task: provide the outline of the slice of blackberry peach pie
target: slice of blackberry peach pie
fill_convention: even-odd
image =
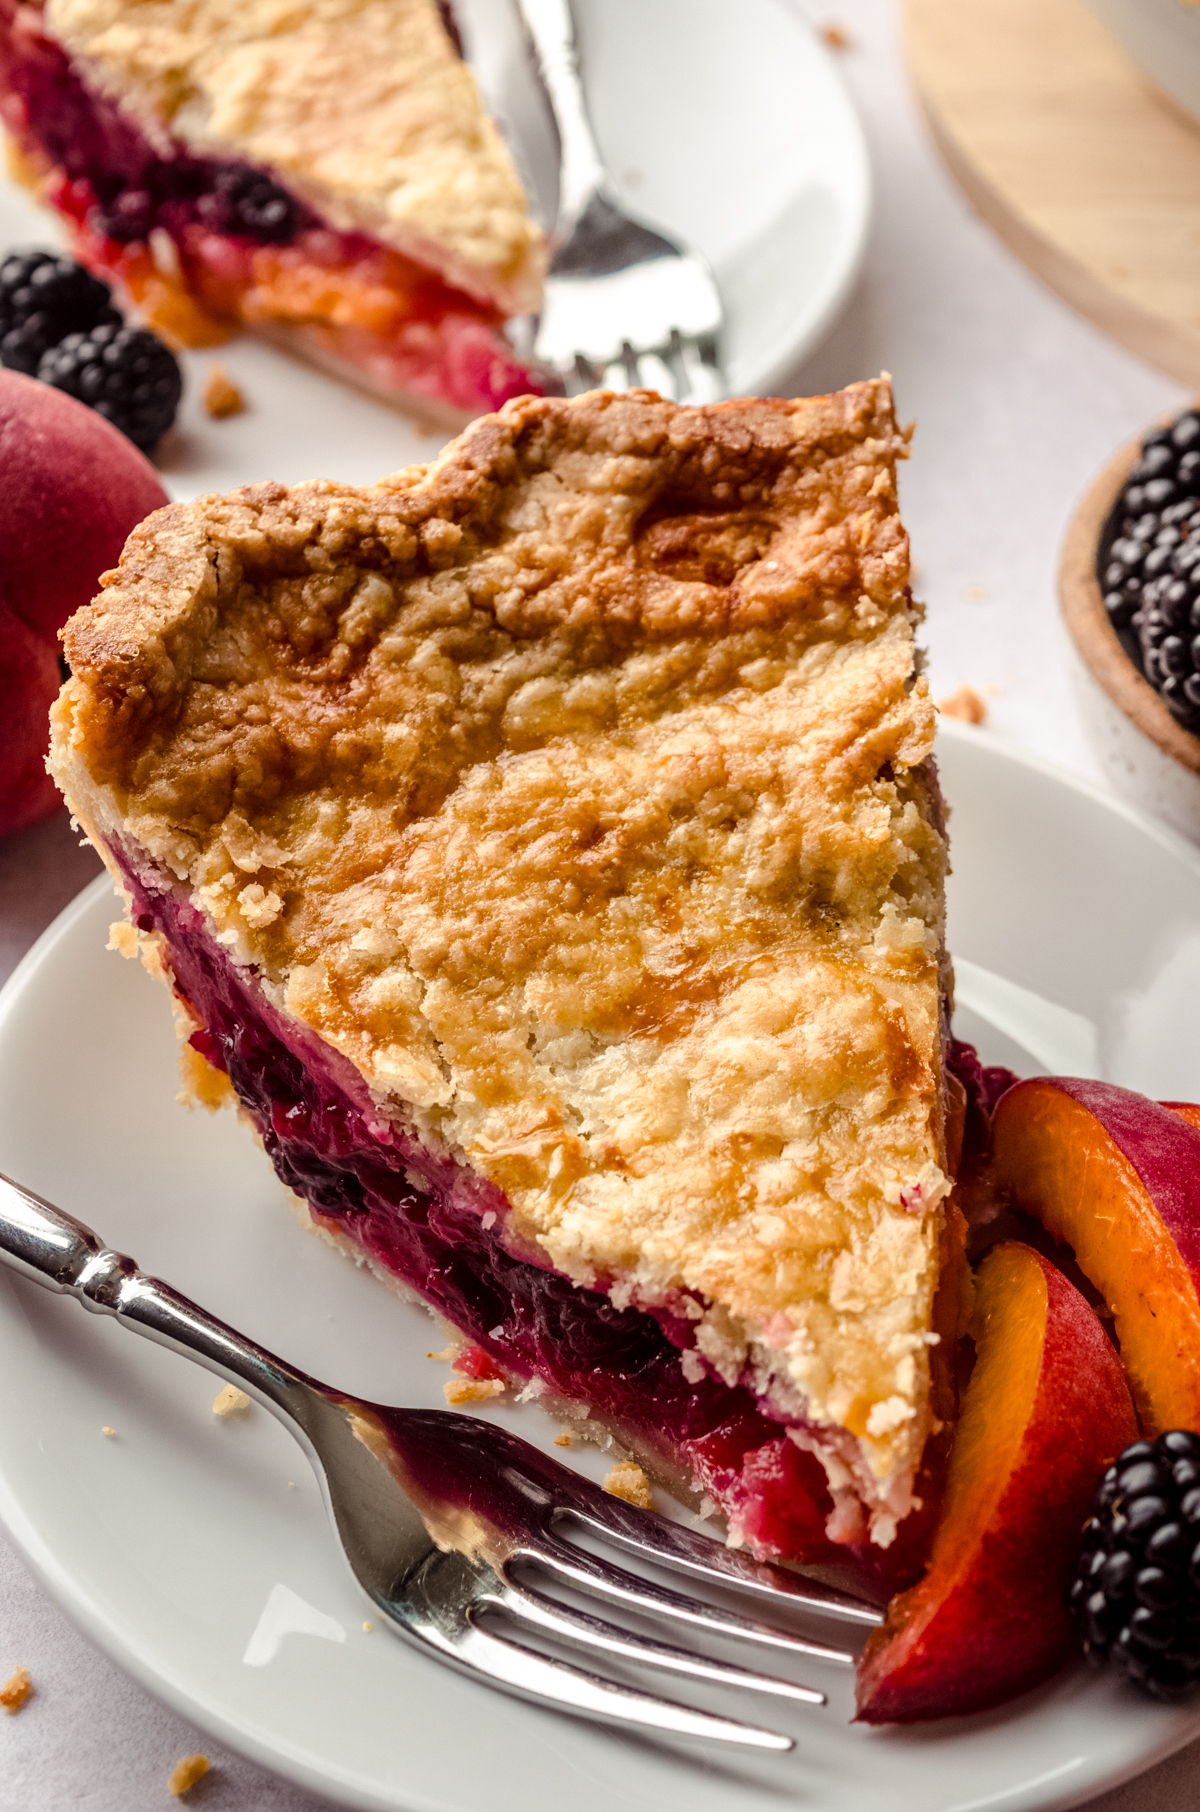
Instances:
[[[53,768],[72,810],[111,866],[150,966],[168,979],[191,1028],[185,1065],[201,1098],[231,1088],[312,1228],[450,1321],[485,1363],[594,1436],[604,1435],[758,1554],[822,1564],[881,1596],[919,1572],[954,1404],[950,1371],[963,1271],[961,1217],[951,1203],[943,895],[946,849],[894,473],[905,448],[883,379],[812,400],[678,408],[648,392],[518,401],[475,424],[436,461],[365,488],[263,485],[162,510],[136,530],[102,592],[65,634],[72,673],[54,710]]]

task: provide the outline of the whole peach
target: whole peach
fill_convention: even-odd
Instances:
[[[47,713],[57,682],[58,633],[69,616],[95,596],[100,573],[116,564],[128,534],[146,515],[170,501],[153,466],[118,430],[73,398],[21,374],[0,369],[0,835],[15,831],[47,815],[60,801],[42,766],[49,744]]]

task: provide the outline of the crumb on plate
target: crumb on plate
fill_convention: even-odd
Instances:
[[[968,685],[963,685],[956,691],[937,701],[937,709],[941,715],[980,726],[987,721],[987,704],[976,690]]]
[[[506,1387],[504,1379],[486,1378],[478,1379],[462,1377],[454,1377],[446,1382],[443,1388],[447,1403],[453,1405],[486,1400],[504,1394]]]
[[[0,1704],[9,1715],[15,1715],[22,1707],[29,1697],[32,1689],[31,1677],[27,1667],[18,1665],[0,1689]]]
[[[847,50],[851,47],[852,39],[844,27],[834,22],[827,22],[818,28],[818,34],[821,39],[829,48],[839,51]]]
[[[373,1630],[373,1623],[369,1620],[364,1620],[362,1627],[364,1633],[371,1633]]]
[[[963,594],[964,600],[972,602],[985,601],[987,596],[986,589],[982,586],[975,584],[964,587]]]
[[[212,1412],[222,1419],[241,1414],[250,1408],[250,1399],[247,1393],[228,1383],[217,1395],[212,1404]]]
[[[603,1479],[603,1489],[610,1494],[638,1507],[649,1510],[654,1508],[649,1480],[643,1469],[633,1461],[621,1461]]]
[[[568,1447],[572,1445],[572,1435],[570,1429],[564,1427],[561,1431],[555,1438],[555,1446]]]
[[[208,416],[219,419],[244,412],[245,404],[243,394],[220,365],[215,365],[209,372],[204,393],[204,406]]]
[[[203,1753],[194,1753],[183,1758],[179,1761],[169,1777],[168,1784],[169,1791],[176,1796],[180,1796],[192,1787],[209,1771],[210,1765],[208,1758]]]
[[[116,1439],[116,1432],[114,1428],[108,1425],[103,1425],[101,1431],[103,1435],[111,1439]]]

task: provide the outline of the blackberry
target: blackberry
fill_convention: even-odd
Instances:
[[[104,323],[89,333],[73,333],[41,357],[37,378],[72,395],[95,410],[130,438],[145,453],[151,453],[174,419],[183,386],[179,364],[167,346],[148,330]]]
[[[110,288],[78,263],[55,252],[32,249],[10,253],[0,264],[0,364],[34,376],[43,354],[72,332],[87,332],[105,322],[120,324],[120,315],[112,308]]]
[[[1174,1700],[1200,1682],[1200,1434],[1176,1429],[1127,1447],[1102,1476],[1084,1532],[1084,1549],[1066,1601],[1088,1662],[1098,1667],[1107,1663],[1157,1698]]]
[[[232,165],[217,174],[213,189],[199,198],[196,208],[206,224],[223,233],[249,238],[260,243],[285,243],[294,238],[301,223],[302,211],[290,195],[270,178],[249,166]]]
[[[1108,614],[1126,650],[1182,726],[1200,734],[1200,644],[1194,641],[1200,631],[1200,412],[1188,411],[1169,426],[1148,434],[1102,536],[1096,571]]]

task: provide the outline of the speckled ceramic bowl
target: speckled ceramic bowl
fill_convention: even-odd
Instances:
[[[1141,449],[1141,438],[1128,444],[1105,466],[1084,495],[1068,527],[1061,556],[1059,588],[1062,611],[1076,651],[1076,691],[1089,731],[1113,788],[1196,841],[1200,841],[1200,738],[1180,726],[1127,652],[1104,607],[1098,573],[1113,538],[1111,519],[1121,491]]]

